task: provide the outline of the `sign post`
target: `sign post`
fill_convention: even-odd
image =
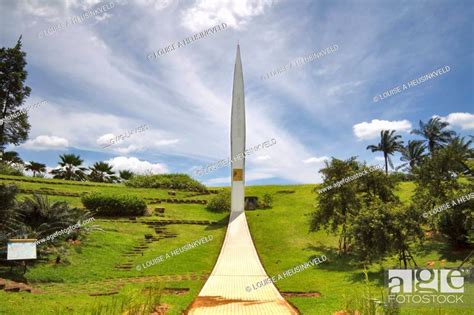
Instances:
[[[27,269],[26,260],[32,260],[37,259],[36,239],[10,239],[7,243],[7,260],[22,260],[24,267],[24,272],[25,274]]]

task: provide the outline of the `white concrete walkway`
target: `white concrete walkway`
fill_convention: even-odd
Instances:
[[[254,289],[251,285],[268,278],[261,264],[251,237],[246,220],[245,212],[232,212],[225,240],[216,264],[209,278],[187,313],[194,315],[233,314],[246,314],[250,315],[269,314],[273,315],[294,314],[299,314],[290,304],[286,302],[274,285],[270,283],[262,287]]]

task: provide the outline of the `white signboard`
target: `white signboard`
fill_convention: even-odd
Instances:
[[[20,260],[35,259],[37,258],[36,245],[36,239],[19,239],[17,240],[9,240],[7,244],[7,260]]]

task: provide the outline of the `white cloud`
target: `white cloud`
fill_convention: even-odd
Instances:
[[[263,14],[267,6],[271,6],[273,1],[271,0],[241,0],[237,1],[233,0],[198,0],[194,6],[186,10],[183,15],[183,25],[192,30],[193,31],[201,31],[205,29],[225,22],[230,27],[237,29],[242,25],[247,23],[252,17]]]
[[[384,157],[380,157],[378,156],[374,158],[374,160],[379,161],[385,161],[385,158]]]
[[[110,140],[114,138],[115,136],[112,134],[110,132],[99,137],[96,141],[97,144],[103,146],[108,145],[110,144]]]
[[[323,157],[311,157],[307,159],[303,160],[303,163],[308,164],[312,164],[321,163],[327,160],[329,160],[329,157],[325,156],[321,156]]]
[[[398,132],[408,132],[412,129],[412,125],[408,120],[392,121],[373,119],[370,123],[364,122],[357,124],[353,126],[353,131],[356,136],[359,140],[365,140],[377,138],[379,135],[381,130],[395,130]]]
[[[158,163],[151,163],[147,161],[142,161],[135,157],[128,157],[121,156],[105,161],[112,165],[114,171],[129,170],[137,174],[143,174],[147,173],[160,174],[167,173],[168,171],[166,165]]]
[[[459,112],[455,113],[451,113],[447,116],[445,117],[439,116],[442,120],[447,122],[451,125],[453,126],[457,126],[461,127],[462,130],[474,129],[474,115],[469,113],[462,113]]]
[[[127,154],[132,152],[136,152],[144,149],[142,147],[131,144],[132,145],[130,145],[126,147],[119,147],[113,148],[113,150],[119,153],[123,154]]]
[[[180,1],[181,0],[134,0],[137,4],[146,6],[151,7],[156,10],[158,11],[162,11],[164,10],[169,11],[175,9]]]
[[[179,139],[170,139],[168,140],[159,140],[154,142],[154,145],[158,146],[162,146],[174,144],[179,142]]]
[[[268,155],[265,155],[261,156],[256,156],[255,159],[257,161],[265,161],[270,159],[272,158]]]
[[[40,135],[35,138],[36,139],[26,141],[22,146],[25,148],[32,150],[38,150],[59,149],[64,149],[69,146],[69,143],[67,139],[55,136]]]

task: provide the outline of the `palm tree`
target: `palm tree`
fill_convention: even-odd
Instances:
[[[398,169],[404,167],[408,165],[409,170],[411,170],[421,162],[426,155],[424,153],[426,149],[426,145],[420,140],[409,140],[407,146],[402,148],[400,152],[402,155],[400,160],[406,162],[397,168]]]
[[[469,166],[466,162],[467,161],[474,159],[474,149],[470,148],[473,142],[471,139],[465,142],[464,137],[457,136],[444,148],[448,153],[453,159],[453,160],[456,165],[453,165],[454,169],[456,169],[456,172],[465,174],[472,175],[472,172]]]
[[[61,161],[59,163],[59,167],[49,172],[55,176],[52,177],[56,178],[70,180],[76,180],[80,181],[84,180],[86,176],[85,174],[86,168],[81,166],[83,162],[79,155],[69,154],[65,154],[60,156]]]
[[[119,175],[122,180],[128,180],[135,175],[134,174],[134,173],[128,170],[121,170],[120,172],[119,170]]]
[[[46,172],[46,165],[41,163],[33,162],[35,161],[30,161],[28,165],[26,165],[25,169],[33,172],[33,177],[36,177],[36,173],[41,173]]]
[[[425,125],[420,119],[419,124],[419,129],[415,129],[410,132],[413,134],[419,135],[425,138],[428,143],[428,147],[431,154],[438,148],[442,147],[449,143],[456,134],[453,130],[443,130],[450,125],[448,122],[441,121],[440,117],[433,117]]]
[[[112,166],[106,162],[97,162],[90,168],[91,172],[92,173],[88,176],[91,181],[98,182],[107,182],[112,183],[118,181],[118,179],[115,175],[115,172],[112,171]]]
[[[393,155],[396,151],[400,151],[403,147],[403,141],[398,139],[402,137],[399,135],[394,135],[395,130],[381,130],[380,135],[381,139],[379,145],[370,145],[365,149],[369,149],[373,152],[379,151],[383,152],[384,156],[385,164],[385,170],[388,175],[388,164],[389,162],[392,169],[394,164],[391,162],[390,155]]]
[[[8,152],[4,152],[3,155],[0,156],[2,161],[9,165],[16,164],[22,164],[24,163],[17,152],[13,151],[6,151]]]
[[[24,223],[22,234],[30,237],[43,238],[53,233],[87,220],[92,216],[90,212],[77,208],[71,208],[67,202],[61,201],[50,202],[46,196],[34,194],[32,198],[27,198],[18,205],[18,210]],[[94,229],[96,226],[83,226],[82,230]],[[69,235],[65,233],[66,237]]]

